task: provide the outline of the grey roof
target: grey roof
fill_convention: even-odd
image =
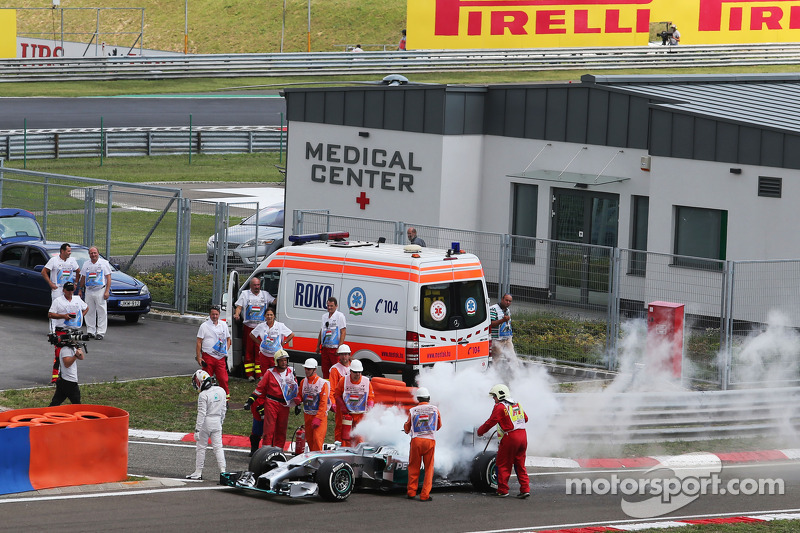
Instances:
[[[626,76],[584,76],[583,81],[660,99],[665,99],[663,103],[653,105],[678,111],[736,123],[796,133],[800,133],[800,75],[787,74],[773,75],[758,74],[750,75],[733,74],[728,75]]]

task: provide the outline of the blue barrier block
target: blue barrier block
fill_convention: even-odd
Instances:
[[[30,459],[30,440],[28,427],[19,427],[15,428],[0,428],[0,494],[5,494],[32,491],[34,489],[30,481],[29,473]]]

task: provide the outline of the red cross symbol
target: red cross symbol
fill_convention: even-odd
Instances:
[[[370,201],[367,197],[365,192],[362,191],[359,196],[358,198],[357,196],[356,203],[360,204],[360,209],[365,210],[366,206],[366,205],[370,203]]]

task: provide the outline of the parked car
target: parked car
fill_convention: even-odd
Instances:
[[[34,214],[26,210],[18,209],[2,208],[0,211],[0,245],[18,241],[41,240],[45,238],[41,228],[35,218]]]
[[[50,258],[58,255],[62,243],[42,240],[20,240],[19,235],[0,242],[0,303],[49,309],[51,302],[51,290],[41,274],[42,269]],[[151,296],[146,284],[112,266],[110,295],[107,304],[109,314],[123,316],[129,322],[136,322],[144,314],[149,313],[151,306]],[[88,247],[71,243],[72,257],[82,266],[85,261],[89,260]],[[6,225],[7,219],[3,218],[0,211],[0,224]],[[28,217],[18,217],[20,221]],[[9,228],[15,226],[8,223]],[[15,225],[18,219],[14,217]],[[38,227],[34,218],[33,223]]]
[[[252,491],[295,498],[302,498],[318,496],[327,501],[337,502],[346,500],[354,490],[377,490],[386,491],[406,488],[408,480],[408,455],[390,446],[377,447],[362,443],[355,447],[343,447],[328,444],[324,451],[302,453],[291,458],[281,449],[274,447],[261,447],[251,458],[248,471],[238,472],[222,472],[219,477],[221,485]],[[435,469],[433,487],[441,487],[469,484],[482,493],[497,491],[496,449],[488,451],[477,446],[472,460],[445,476]]]
[[[239,224],[229,227],[226,232],[227,242],[227,264],[232,267],[255,267],[265,258],[273,252],[283,246],[284,220],[284,202],[280,202],[261,209],[255,214],[247,218]],[[218,237],[215,233],[207,240],[207,260],[209,264],[213,263],[215,246]]]

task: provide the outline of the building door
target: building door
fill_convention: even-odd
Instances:
[[[606,306],[609,287],[609,259],[610,247],[617,247],[619,195],[569,189],[554,189],[552,204],[552,239],[559,242],[553,243],[550,267],[550,291],[555,302],[578,304],[582,306]]]

